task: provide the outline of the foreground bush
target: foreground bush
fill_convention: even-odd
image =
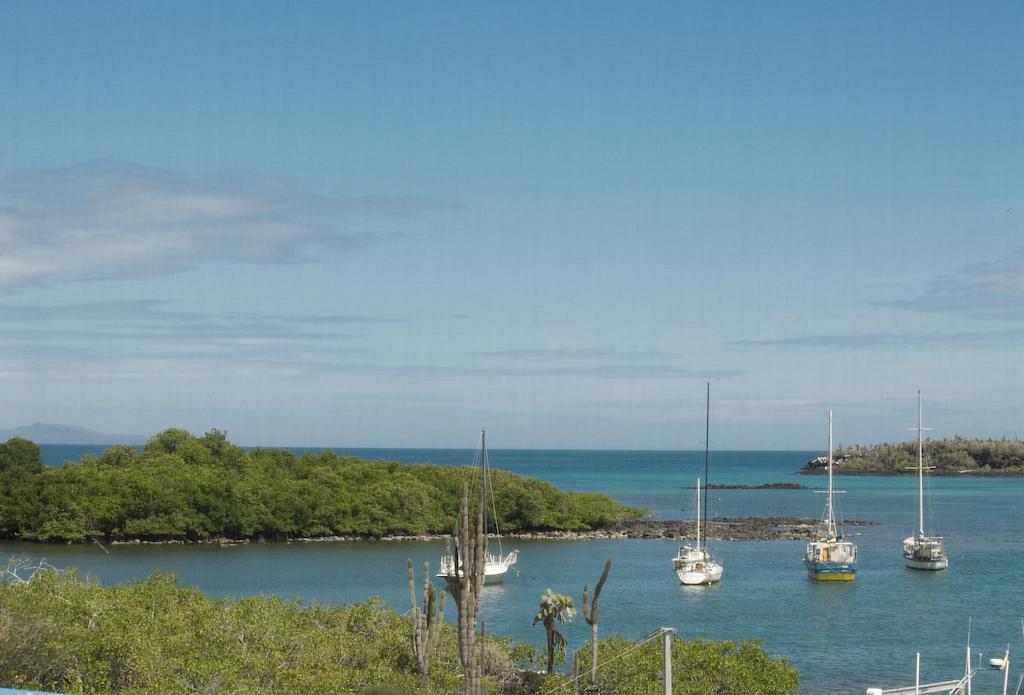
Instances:
[[[452,624],[444,625],[431,665],[429,690],[423,688],[411,649],[411,620],[385,607],[379,599],[342,608],[264,597],[237,600],[210,598],[196,589],[180,588],[172,576],[158,574],[146,580],[106,588],[76,573],[38,572],[30,582],[0,582],[0,687],[19,687],[71,693],[164,694],[191,692],[215,694],[300,693],[374,694],[413,693],[436,695],[460,692],[461,674]],[[674,692],[696,695],[790,695],[797,692],[798,674],[785,660],[769,658],[757,642],[675,641],[673,648]],[[529,645],[491,636],[485,646],[484,692],[493,695],[533,695],[563,684],[560,694],[589,693],[589,644],[577,652],[577,669],[586,674],[574,688],[560,673],[544,678],[533,671],[516,671],[514,662],[537,664],[540,654]],[[660,639],[634,649],[635,644],[615,636],[599,644],[599,692],[603,695],[645,695],[661,691],[662,656]]]
[[[278,449],[244,450],[228,442],[224,434],[215,430],[199,438],[176,428],[152,437],[140,453],[130,446],[114,446],[98,456],[87,456],[56,469],[43,466],[37,445],[20,438],[0,444],[0,537],[24,540],[83,542],[91,539],[198,540],[216,537],[280,539],[337,535],[375,537],[410,534],[446,534],[452,532],[463,483],[471,479],[475,470],[426,464],[412,465],[339,456],[327,450],[301,455]],[[493,480],[497,510],[503,532],[534,530],[585,530],[643,515],[643,511],[626,507],[604,495],[561,491],[546,482],[495,470]]]
[[[0,585],[0,686],[31,688],[72,693],[359,693],[364,689],[385,684],[402,692],[454,693],[459,685],[454,630],[449,627],[441,637],[429,691],[423,691],[410,648],[410,622],[376,600],[347,607],[304,606],[277,598],[217,599],[177,586],[173,577],[158,574],[144,581],[106,588],[72,574],[43,573],[27,584]]]
[[[673,638],[672,657],[673,692],[694,695],[795,695],[799,689],[799,672],[784,659],[769,657],[758,641],[719,642]],[[612,695],[648,695],[662,690],[663,650],[661,639],[656,639],[637,648],[634,642],[616,636],[598,643],[598,693]],[[588,646],[577,651],[577,672],[585,674],[579,681],[581,691],[590,683],[590,650]],[[553,687],[555,682],[544,684]]]

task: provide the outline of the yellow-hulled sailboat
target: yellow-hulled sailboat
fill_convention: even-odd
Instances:
[[[828,412],[828,478],[827,501],[821,524],[822,534],[818,539],[808,543],[804,561],[809,578],[819,581],[853,581],[856,575],[857,547],[853,542],[844,540],[840,529],[835,520],[833,500],[833,457],[832,434],[832,411]]]

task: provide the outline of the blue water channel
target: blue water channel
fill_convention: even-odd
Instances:
[[[1001,656],[1006,644],[1024,659],[1020,620],[1024,613],[1019,587],[1024,533],[1024,478],[936,478],[929,481],[927,529],[945,536],[951,569],[933,574],[904,568],[900,541],[916,527],[915,478],[838,477],[840,505],[845,517],[878,522],[846,529],[860,547],[859,575],[853,584],[809,582],[802,566],[803,541],[737,541],[712,544],[726,566],[723,581],[714,587],[680,587],[671,566],[677,543],[663,540],[504,540],[504,549],[519,548],[518,572],[502,585],[487,588],[481,615],[489,633],[511,635],[542,646],[543,628],[531,624],[540,596],[548,588],[580,598],[584,584],[594,585],[608,557],[614,565],[602,595],[601,630],[637,638],[660,626],[676,627],[687,638],[762,640],[769,653],[789,659],[801,672],[802,693],[862,693],[869,686],[913,685],[915,652],[922,652],[922,680],[934,682],[962,675],[968,620],[973,619],[973,647],[988,656]],[[59,567],[74,567],[107,583],[147,577],[156,570],[177,574],[183,583],[222,597],[273,594],[332,604],[356,603],[376,594],[401,612],[409,609],[405,559],[414,559],[419,574],[426,559],[436,568],[443,542],[368,542],[211,545],[134,545],[109,547],[19,544],[0,544],[2,554],[46,560]],[[650,509],[657,518],[692,518],[694,481],[702,472],[702,452],[549,451],[491,451],[491,466],[546,479],[562,488],[602,491],[625,503]],[[752,484],[786,481],[820,488],[825,479],[795,473],[814,452],[713,452],[711,482]],[[797,490],[711,490],[711,516],[820,516],[824,498],[811,489]],[[463,465],[473,461],[470,450],[337,450],[372,458]],[[589,627],[581,620],[564,630],[573,649],[589,639]],[[974,693],[1001,692],[1002,677],[986,673]],[[77,457],[73,448],[43,449],[50,463]]]

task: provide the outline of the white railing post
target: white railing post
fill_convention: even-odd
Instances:
[[[916,652],[916,656],[915,679],[915,695],[918,695],[920,691],[920,652]]]
[[[674,628],[662,627],[664,660],[663,678],[664,682],[664,695],[672,695],[672,677],[671,646],[672,638],[676,631]]]

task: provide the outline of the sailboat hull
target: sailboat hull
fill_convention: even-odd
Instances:
[[[937,559],[920,559],[905,557],[905,566],[912,569],[936,571],[947,569],[949,564],[948,559],[944,557]]]
[[[704,562],[702,568],[698,569],[692,566],[679,568],[676,572],[680,582],[684,585],[706,585],[718,582],[721,578],[723,573],[723,567],[715,562]]]
[[[484,585],[489,586],[503,583],[508,570],[506,566],[493,566],[489,565],[485,567],[484,581]],[[443,573],[439,572],[436,576],[450,582],[458,582],[462,576],[461,568],[457,574]]]
[[[949,564],[948,558],[944,552],[942,538],[921,535],[906,538],[903,543],[904,549],[903,555],[907,567],[913,569],[937,571],[947,569]]]
[[[484,585],[488,586],[502,583],[509,569],[516,564],[518,556],[518,550],[514,550],[504,557],[486,554],[484,566]],[[436,576],[450,582],[457,582],[463,576],[461,564],[456,571],[454,564],[454,558],[450,555],[444,555],[442,559],[440,569]]]
[[[856,575],[856,567],[850,563],[828,562],[805,562],[809,578],[816,581],[843,581],[847,582],[855,580]]]
[[[924,526],[924,482],[923,431],[921,394],[918,390],[918,465],[917,469],[918,485],[918,498],[917,502],[918,520],[918,529],[916,534],[908,537],[903,541],[903,553],[906,567],[917,570],[936,571],[948,569],[949,561],[943,547],[943,538],[939,536],[926,536]]]

